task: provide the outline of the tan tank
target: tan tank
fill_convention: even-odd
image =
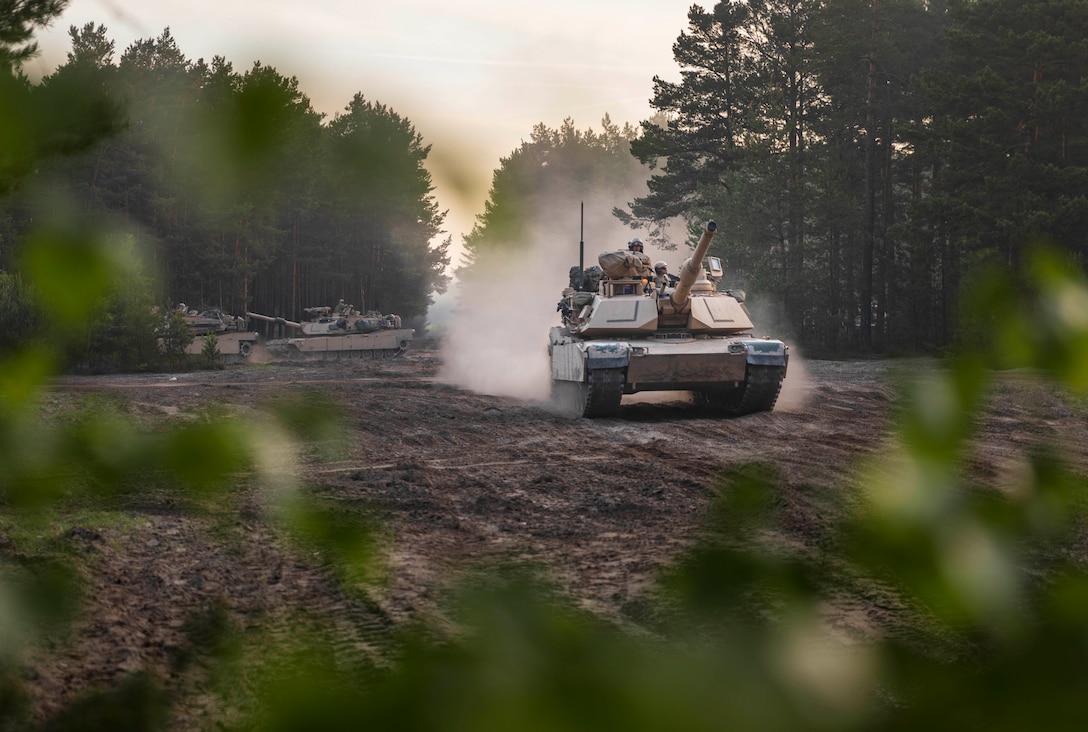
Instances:
[[[269,340],[264,344],[271,353],[290,357],[309,356],[328,358],[354,357],[387,357],[396,356],[407,348],[414,335],[413,329],[403,327],[401,318],[396,315],[384,315],[375,311],[361,313],[342,300],[335,306],[304,307],[303,312],[311,317],[308,322],[298,322],[251,312],[246,313],[248,317],[298,330],[299,336]]]
[[[243,318],[224,314],[220,309],[211,309],[200,311],[188,308],[183,302],[176,307],[185,322],[196,338],[211,333],[220,334],[218,333],[245,331],[245,322]]]
[[[789,348],[781,341],[753,335],[753,326],[742,292],[717,289],[723,272],[718,257],[706,257],[717,226],[709,221],[692,256],[683,262],[676,285],[657,287],[647,258],[639,252],[606,252],[598,258],[599,266],[582,271],[572,267],[570,284],[558,306],[563,325],[551,329],[549,340],[553,397],[560,405],[585,417],[616,416],[623,395],[651,391],[691,391],[697,401],[719,414],[735,416],[773,409],[787,370]]]
[[[245,319],[237,316],[228,315],[216,308],[200,311],[188,308],[184,303],[180,303],[176,308],[193,334],[193,340],[184,351],[191,356],[198,356],[204,353],[205,336],[214,335],[216,348],[225,361],[238,362],[249,358],[258,339],[258,334],[254,332],[247,332]]]

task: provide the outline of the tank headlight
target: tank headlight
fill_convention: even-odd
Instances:
[[[747,352],[747,347],[742,343],[732,343],[728,345],[727,351],[732,354],[741,354]]]

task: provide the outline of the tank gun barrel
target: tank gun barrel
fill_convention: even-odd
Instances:
[[[701,237],[692,256],[685,260],[680,268],[679,275],[680,279],[671,296],[671,300],[673,307],[679,310],[685,306],[689,300],[691,288],[703,272],[702,262],[708,251],[717,227],[716,223],[712,220],[707,222]]]
[[[246,316],[267,322],[276,324],[280,324],[297,329],[301,329],[303,324],[296,322],[287,320],[281,317],[273,317],[247,311]]]

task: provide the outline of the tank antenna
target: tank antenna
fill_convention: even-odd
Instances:
[[[580,212],[580,231],[579,254],[579,269],[580,271],[584,269],[584,200],[580,204],[581,209]]]

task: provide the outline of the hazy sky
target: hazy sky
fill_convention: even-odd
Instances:
[[[408,119],[432,150],[428,161],[440,207],[449,210],[446,226],[457,244],[483,206],[494,168],[528,137],[537,122],[555,128],[568,116],[579,129],[598,129],[606,112],[619,125],[648,118],[653,75],[675,80],[679,76],[670,48],[685,26],[692,0],[557,0],[535,4],[498,0],[308,0],[71,0],[67,12],[49,29],[36,35],[42,51],[29,70],[45,74],[63,62],[69,49],[68,27],[93,21],[105,25],[116,44],[115,62],[134,40],[156,37],[168,26],[181,51],[192,60],[222,55],[241,73],[258,60],[286,76],[294,76],[316,110],[331,116],[343,109],[357,91]]]

